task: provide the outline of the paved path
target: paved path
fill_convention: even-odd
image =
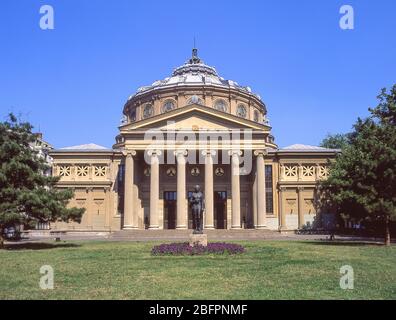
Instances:
[[[64,234],[32,234],[27,238],[23,240],[24,242],[51,241],[58,237],[63,241],[72,240],[95,240],[118,241],[188,241],[191,230],[133,230],[129,231],[118,231],[110,233],[78,232],[71,232]],[[325,241],[329,240],[329,235],[298,235],[293,232],[281,233],[269,230],[255,230],[205,230],[209,241],[221,241],[244,240],[250,241],[263,240],[286,240],[301,241],[305,240],[318,241]],[[376,239],[356,237],[346,237],[336,236],[335,241],[355,242],[382,243],[382,239]]]
[[[205,233],[208,237],[208,240],[216,241],[227,240],[264,240],[287,239],[295,239],[301,238],[292,232],[288,233],[280,233],[275,231],[265,230],[206,230]],[[153,240],[188,240],[192,230],[157,230],[155,231],[151,230],[137,231],[119,231],[110,235],[109,239],[120,240],[134,240],[138,241]],[[321,236],[304,236],[310,239],[318,238]]]

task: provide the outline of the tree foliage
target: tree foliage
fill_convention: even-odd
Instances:
[[[320,145],[322,147],[332,149],[344,149],[349,143],[350,134],[327,134],[327,135],[323,140]]]
[[[343,148],[342,152],[331,166],[330,174],[328,180],[321,183],[324,196],[338,207],[338,211],[350,217],[362,220],[381,222],[384,226],[386,244],[390,243],[389,221],[396,220],[396,85],[394,85],[388,93],[384,88],[378,97],[379,103],[377,107],[369,110],[371,114],[368,118],[364,119],[359,118],[354,126],[353,132],[348,137],[349,143]]]
[[[50,169],[45,160],[31,145],[34,144],[36,137],[32,132],[32,127],[29,123],[18,121],[14,115],[10,114],[7,121],[0,123],[0,238],[4,229],[12,226],[21,225],[27,225],[34,226],[37,222],[72,221],[80,222],[85,209],[77,208],[67,208],[67,204],[73,196],[72,190],[60,190],[55,188],[58,177],[47,176],[44,173]],[[2,246],[2,237],[0,240]]]

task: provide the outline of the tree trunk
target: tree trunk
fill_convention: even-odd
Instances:
[[[385,220],[385,244],[386,246],[390,246],[391,242],[390,231],[390,226],[389,217],[386,217]]]
[[[4,229],[0,228],[0,250],[4,248],[4,241],[3,234],[3,230]]]

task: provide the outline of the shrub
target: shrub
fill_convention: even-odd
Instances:
[[[188,242],[178,243],[163,244],[156,246],[152,248],[151,254],[156,256],[161,255],[192,255],[215,254],[240,254],[245,252],[245,248],[241,245],[229,243],[208,243],[207,247],[200,245],[194,246],[190,246]]]

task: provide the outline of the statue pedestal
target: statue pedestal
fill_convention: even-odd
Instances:
[[[194,246],[201,245],[206,247],[207,245],[207,235],[205,234],[197,234],[192,233],[189,237],[189,244],[190,246]]]

